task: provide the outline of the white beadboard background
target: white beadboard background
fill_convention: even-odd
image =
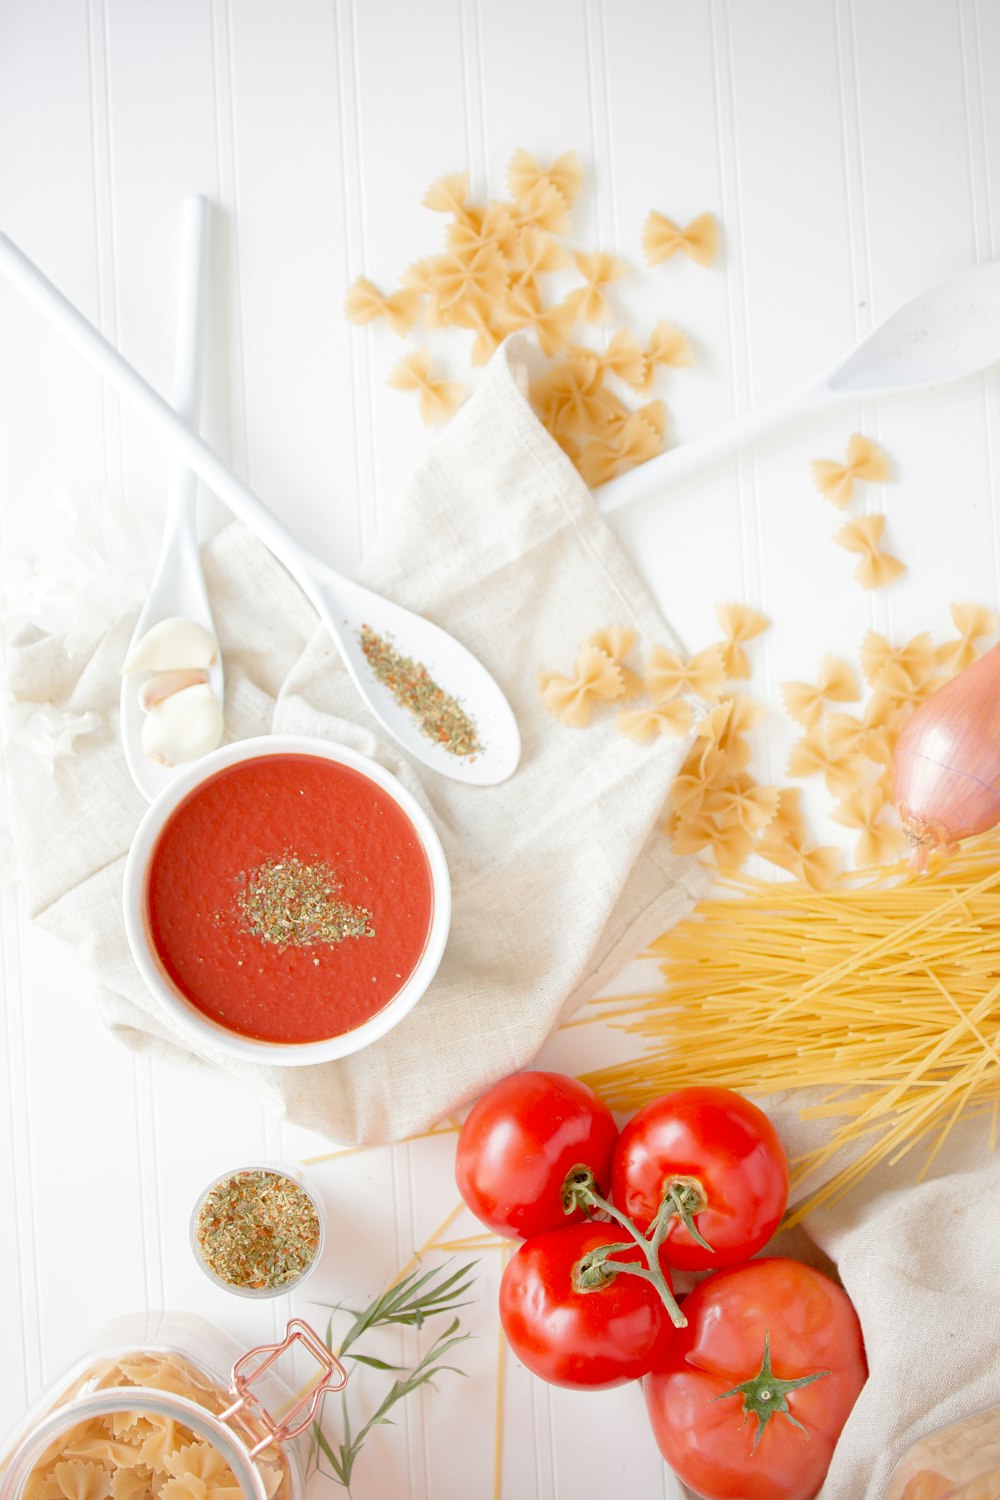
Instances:
[[[518,144],[545,158],[575,147],[586,166],[586,188],[573,214],[576,243],[623,254],[636,272],[615,288],[618,314],[645,332],[659,316],[678,321],[697,343],[697,365],[662,382],[677,442],[802,383],[924,284],[997,253],[993,196],[1000,153],[1000,9],[995,0],[158,0],[0,0],[0,223],[159,388],[170,391],[178,209],[185,193],[205,192],[225,213],[212,316],[207,435],[318,554],[351,570],[400,499],[408,472],[429,443],[410,399],[384,385],[400,347],[384,329],[354,330],[340,316],[346,284],[361,272],[389,285],[408,262],[438,247],[443,224],[419,205],[425,185],[446,170],[469,169],[475,194],[504,194],[504,165]],[[190,1256],[186,1227],[195,1190],[221,1168],[251,1157],[301,1160],[325,1144],[270,1117],[237,1086],[132,1057],[101,1031],[79,963],[28,926],[14,888],[3,891],[0,1059],[0,1430],[14,1420],[104,1318],[147,1305],[194,1308],[246,1339],[269,1337],[290,1312],[288,1298],[257,1308],[209,1287]],[[864,630],[947,633],[950,600],[998,601],[993,452],[1000,388],[993,374],[942,390],[819,416],[615,520],[620,539],[692,649],[715,636],[714,602],[741,598],[767,611],[775,627],[755,648],[757,689],[771,705],[758,773],[780,778],[792,734],[780,711],[779,682],[813,675],[823,649],[854,652]],[[675,1494],[648,1434],[637,1389],[593,1397],[549,1390],[499,1354],[494,1304],[501,1256],[484,1251],[465,1382],[446,1377],[373,1438],[357,1469],[355,1500],[538,1500]],[[35,314],[0,282],[0,474],[4,549],[37,552],[53,526],[56,492],[98,486],[157,517],[166,473],[166,451]],[[331,1225],[324,1265],[295,1305],[370,1298],[452,1209],[452,1135],[328,1161],[315,1169]],[[841,520],[812,491],[807,461],[840,453],[855,426],[883,441],[898,479],[862,502],[889,514],[887,540],[911,571],[893,592],[868,596],[852,580],[853,559],[829,541]],[[682,220],[712,208],[725,230],[722,262],[709,273],[679,257],[653,274],[641,268],[641,225],[652,206]],[[567,1067],[597,1061],[605,1041],[579,1029],[554,1039],[544,1057]]]

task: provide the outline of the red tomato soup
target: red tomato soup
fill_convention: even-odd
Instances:
[[[286,1043],[317,1041],[352,1030],[382,1009],[404,985],[424,950],[432,916],[432,887],[427,857],[414,827],[389,794],[352,768],[316,756],[277,754],[240,762],[216,774],[190,794],[168,817],[153,849],[147,873],[146,918],[150,943],[169,979],[201,1011],[230,1030],[257,1039]]]

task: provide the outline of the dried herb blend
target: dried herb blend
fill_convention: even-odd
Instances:
[[[208,1269],[228,1285],[252,1291],[271,1291],[293,1284],[306,1273],[318,1253],[321,1235],[319,1219],[313,1200],[295,1180],[269,1168],[237,1171],[219,1181],[207,1194],[198,1211],[195,1233],[197,1248]]]
[[[370,937],[375,935],[372,913],[365,908],[352,906],[341,899],[342,884],[331,866],[321,861],[306,863],[290,853],[279,858],[269,860],[251,870],[237,898],[237,904],[243,921],[261,941],[287,947],[299,947],[317,944],[336,944],[348,937]]]
[[[390,638],[379,635],[370,626],[364,625],[359,633],[361,648],[377,680],[391,691],[397,703],[415,717],[423,734],[453,755],[464,758],[481,753],[483,749],[475,722],[463,709],[460,702],[437,684],[424,664],[400,653]]]

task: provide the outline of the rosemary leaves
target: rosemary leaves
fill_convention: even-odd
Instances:
[[[231,1172],[214,1183],[197,1207],[192,1228],[193,1245],[209,1274],[233,1289],[251,1294],[268,1295],[289,1289],[306,1275],[318,1257],[323,1233],[315,1200],[291,1177],[268,1167]]]
[[[367,624],[358,632],[362,651],[377,680],[391,691],[396,702],[416,719],[422,733],[454,756],[465,758],[481,753],[483,749],[475,722],[463,709],[459,700],[447,693],[432,677],[424,664],[400,653],[390,638],[379,635]]]
[[[365,908],[352,906],[341,899],[342,884],[331,866],[321,861],[306,863],[290,853],[278,859],[271,859],[252,869],[236,899],[240,915],[253,934],[265,943],[298,947],[316,944],[336,944],[348,937],[372,937],[375,932],[371,912]]]

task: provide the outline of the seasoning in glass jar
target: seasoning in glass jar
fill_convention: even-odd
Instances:
[[[301,1283],[318,1261],[322,1247],[323,1225],[320,1204],[289,1170],[265,1165],[235,1169],[217,1178],[199,1198],[192,1218],[191,1235],[195,1255],[210,1278],[237,1294],[255,1297],[279,1296]]]

